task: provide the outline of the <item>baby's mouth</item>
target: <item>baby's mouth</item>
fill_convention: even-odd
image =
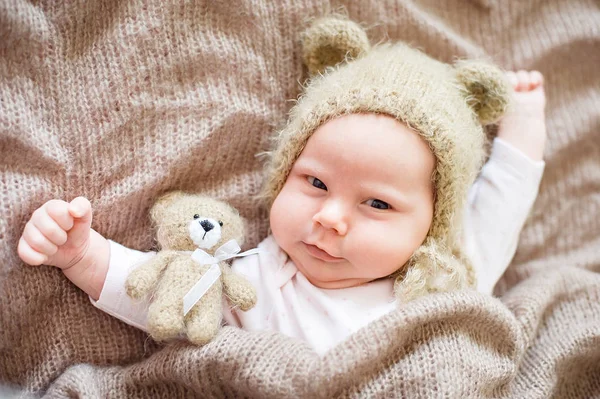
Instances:
[[[303,242],[303,244],[310,255],[315,258],[328,262],[334,263],[341,262],[345,260],[344,258],[338,257],[333,256],[324,250],[315,245]]]

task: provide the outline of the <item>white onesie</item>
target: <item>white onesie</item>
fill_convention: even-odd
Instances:
[[[311,284],[279,247],[270,235],[259,244],[260,254],[234,259],[232,266],[233,271],[242,274],[256,287],[258,300],[255,307],[245,312],[224,306],[224,318],[228,324],[249,330],[273,330],[306,341],[317,353],[322,354],[357,330],[395,308],[397,304],[393,292],[393,279],[382,279],[355,287],[340,289],[322,289]],[[478,277],[477,291],[491,295],[494,286],[506,269],[515,253],[520,232],[536,198],[545,165],[543,161],[535,162],[503,140],[495,138],[490,158],[484,166],[477,180],[470,190],[464,216],[463,244],[467,255],[472,261]],[[91,300],[96,307],[146,332],[146,320],[149,303],[146,299],[136,303],[125,294],[124,282],[131,271],[156,254],[132,250],[110,241],[110,264],[105,283],[98,301]]]

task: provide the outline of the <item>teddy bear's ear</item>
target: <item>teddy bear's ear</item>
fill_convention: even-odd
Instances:
[[[332,67],[343,61],[347,58],[354,58],[358,57],[370,49],[370,44],[365,31],[356,23],[341,17],[326,17],[315,20],[308,29],[304,31],[301,37],[303,50],[303,59],[308,71],[311,76],[322,72],[328,67]]]
[[[490,124],[499,120],[504,114],[509,106],[512,90],[504,73],[498,68],[490,64],[479,61],[458,61],[455,65],[457,79],[461,86],[468,104],[476,113],[482,125]]]
[[[155,222],[157,222],[164,219],[164,215],[165,211],[172,203],[185,195],[185,193],[178,191],[174,191],[161,195],[157,200],[153,206],[150,211],[151,219]]]

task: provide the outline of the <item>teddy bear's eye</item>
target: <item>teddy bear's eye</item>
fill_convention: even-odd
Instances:
[[[221,221],[218,222],[220,226],[223,226],[223,222]]]
[[[192,217],[195,219],[201,218],[200,217],[200,215],[198,214],[196,214]]]

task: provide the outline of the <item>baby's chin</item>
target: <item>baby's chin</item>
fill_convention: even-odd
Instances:
[[[290,258],[301,273],[310,283],[316,287],[323,289],[339,289],[355,287],[374,280],[371,278],[356,278],[354,277],[342,278],[338,275],[333,276],[325,273],[311,273],[308,268],[305,268],[302,262],[292,256]],[[331,267],[335,269],[335,266]]]
[[[304,273],[303,273],[310,283],[315,286],[322,289],[340,289],[356,287],[374,280],[371,279],[358,279],[354,278],[350,279],[342,279],[329,281],[313,280],[308,276]]]
[[[313,281],[307,277],[307,278],[311,284],[319,288],[324,289],[342,289],[356,287],[372,281],[371,279],[366,279],[362,280],[358,279],[354,279],[331,281]]]

